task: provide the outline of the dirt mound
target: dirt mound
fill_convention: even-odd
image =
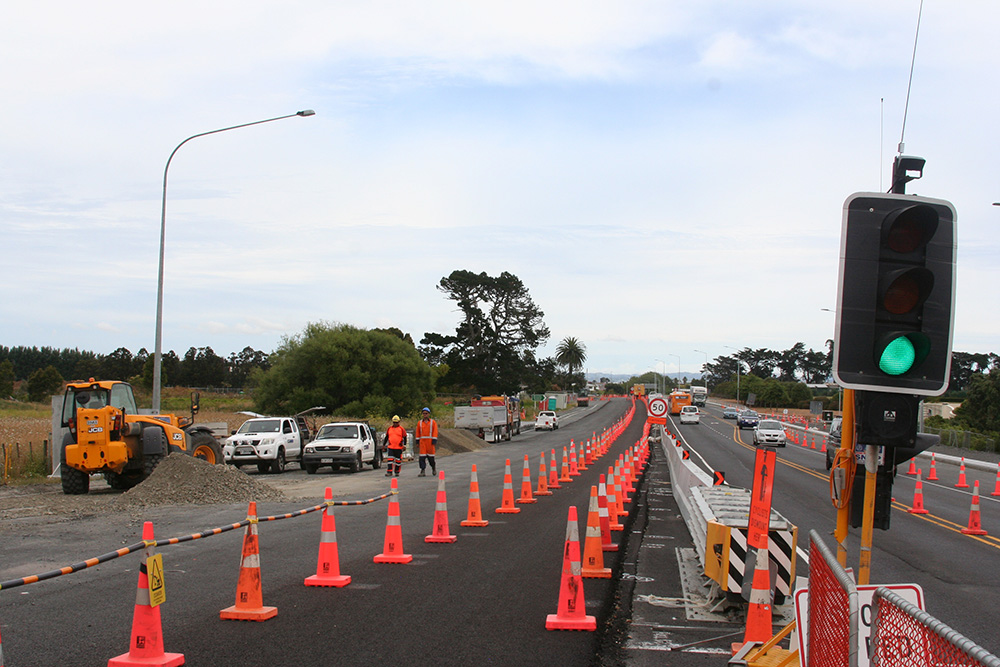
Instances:
[[[207,504],[258,501],[284,501],[289,500],[284,493],[263,482],[257,480],[230,466],[209,464],[202,460],[180,453],[173,453],[160,462],[149,477],[141,483],[115,499],[114,503],[119,509],[182,504]]]
[[[493,443],[488,443],[476,436],[473,432],[466,429],[440,429],[437,443],[436,454],[440,456],[476,451],[491,446]]]

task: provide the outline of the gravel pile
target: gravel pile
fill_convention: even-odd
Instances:
[[[259,501],[287,501],[288,497],[281,491],[249,476],[231,466],[209,464],[202,460],[180,453],[173,453],[160,462],[149,477],[141,483],[115,499],[113,504],[119,509],[126,510],[132,508],[182,504],[208,504]]]

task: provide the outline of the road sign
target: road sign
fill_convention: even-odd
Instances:
[[[668,408],[666,400],[658,397],[650,400],[648,404],[648,409],[650,416],[658,418],[663,418],[667,413]]]

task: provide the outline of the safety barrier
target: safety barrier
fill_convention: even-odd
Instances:
[[[858,667],[858,653],[859,605],[856,585],[823,542],[815,530],[810,530],[810,568],[808,609],[807,660],[800,661],[809,667]]]
[[[880,588],[875,591],[873,602],[874,611],[872,625],[872,664],[881,667],[913,667],[929,665],[1000,667],[1000,659],[887,588]]]

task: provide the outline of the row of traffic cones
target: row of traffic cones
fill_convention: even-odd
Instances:
[[[599,486],[592,486],[582,567],[575,505],[569,509],[558,611],[546,619],[546,629],[596,630],[596,618],[586,615],[581,577],[609,578],[612,570],[604,567],[603,552],[618,550],[611,540],[611,531],[623,529],[617,518],[626,513],[623,504],[648,456],[648,448],[642,455],[638,442],[634,462],[631,455],[620,457],[619,466],[609,467],[607,481],[602,473]],[[140,567],[129,652],[108,661],[109,667],[126,667],[152,665],[171,666],[184,664],[184,654],[165,653],[159,605],[152,600],[148,567],[160,561],[153,559],[155,542],[152,522],[143,525],[143,540],[146,544],[146,559]],[[244,535],[235,604],[220,611],[220,619],[263,621],[277,616],[277,608],[263,605],[256,504],[251,500],[248,509],[248,523]],[[564,448],[564,475],[555,478],[555,452],[553,448],[551,474],[547,477],[544,451],[540,460],[538,489],[532,492],[528,455],[524,461],[520,504],[536,503],[534,496],[552,495],[550,490],[578,475],[603,454],[627,423],[624,419],[612,437],[601,439],[601,446],[582,443],[578,455],[571,440],[569,458]],[[333,489],[325,489],[326,506],[323,512],[316,574],[304,579],[305,586],[344,587],[351,583],[351,577],[340,572],[335,518],[331,502]],[[392,494],[389,500],[387,524],[383,552],[373,557],[375,563],[408,563],[413,555],[404,553],[398,499],[398,482],[394,477],[391,481]],[[458,538],[449,532],[444,471],[439,478],[432,534],[425,538],[425,542],[454,543]],[[476,466],[472,465],[470,488],[469,514],[462,526],[486,526],[480,507]],[[497,513],[517,513],[521,508],[514,507],[509,458],[506,463],[503,502]],[[4,664],[0,642],[0,667]],[[153,587],[164,585],[160,578]],[[161,569],[153,578],[162,577]]]
[[[969,518],[967,527],[961,530],[962,534],[975,535],[984,535],[988,534],[986,530],[982,528],[980,502],[979,480],[974,480],[972,498]],[[922,482],[922,469],[916,469],[916,481],[913,504],[911,508],[907,511],[913,514],[927,514],[928,512],[924,504]]]

